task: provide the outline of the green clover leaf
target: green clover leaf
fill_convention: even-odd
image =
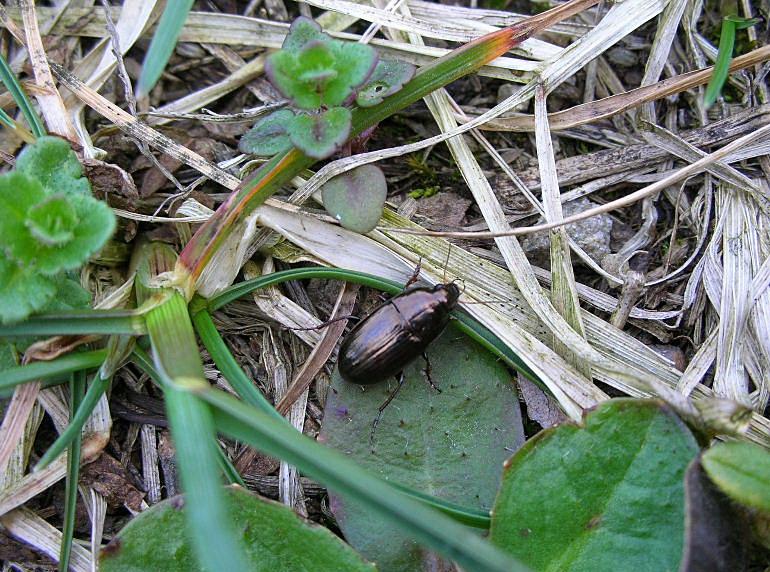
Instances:
[[[281,109],[259,120],[250,130],[241,137],[238,147],[241,152],[253,154],[263,157],[269,157],[288,150],[292,147],[287,131],[287,127],[294,117],[294,112],[289,109]]]
[[[329,157],[343,145],[349,136],[351,125],[351,113],[349,109],[341,107],[335,107],[320,113],[296,115],[286,128],[292,143],[307,155],[317,159],[323,159]]]

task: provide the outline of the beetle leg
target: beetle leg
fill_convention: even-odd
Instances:
[[[403,371],[398,374],[397,379],[398,383],[397,387],[379,407],[377,416],[373,422],[370,437],[370,445],[373,445],[374,441],[375,432],[384,411],[396,396],[404,385],[405,377]]]
[[[439,393],[441,393],[441,389],[434,383],[431,375],[432,371],[432,367],[429,359],[426,352],[422,352],[422,356],[426,363],[426,368],[423,370],[426,376],[427,381],[432,388]]]
[[[417,282],[421,269],[421,265],[422,257],[420,257],[414,271],[412,275],[405,285],[405,289]]]

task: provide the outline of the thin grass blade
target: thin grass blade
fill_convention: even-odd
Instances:
[[[194,0],[174,0],[167,3],[164,11],[145,57],[141,73],[137,85],[137,97],[140,98],[148,94],[157,82],[166,66],[176,45],[177,40],[192,6]]]

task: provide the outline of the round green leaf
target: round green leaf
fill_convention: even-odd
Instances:
[[[264,157],[269,157],[289,150],[292,145],[286,130],[286,126],[294,118],[294,112],[289,109],[281,109],[261,119],[246,133],[241,137],[238,147],[241,152],[253,154]]]
[[[380,59],[374,71],[357,93],[355,102],[361,107],[370,107],[381,103],[384,98],[400,90],[404,84],[414,76],[415,66],[407,62],[389,59]]]
[[[75,210],[69,201],[62,195],[54,194],[35,205],[29,210],[25,223],[34,238],[46,245],[51,246],[61,245],[71,241],[74,235],[73,231],[79,221]]]
[[[312,19],[301,16],[294,20],[290,26],[289,32],[284,40],[281,50],[290,51],[298,51],[308,43],[312,41],[332,41],[332,37],[323,32],[320,25]]]
[[[370,571],[374,569],[327,529],[302,520],[284,505],[255,496],[241,488],[231,487],[227,494],[234,528],[240,531],[251,571],[305,571],[309,570]],[[149,571],[180,572],[193,572],[201,570],[195,559],[186,531],[184,515],[184,502],[195,502],[180,496],[159,503],[136,517],[102,550],[100,568],[101,572],[145,572]]]
[[[770,514],[770,453],[765,449],[755,444],[742,442],[729,442],[717,444],[703,454],[701,462],[710,479],[723,491],[735,501]]]
[[[441,393],[430,387],[425,374],[426,362],[421,356],[404,370],[406,380],[402,389],[383,413],[372,443],[370,439],[372,426],[380,406],[396,387],[396,380],[363,388],[343,381],[335,370],[326,404],[321,437],[328,444],[353,458],[361,465],[385,479],[472,509],[489,510],[501,478],[504,459],[524,441],[518,398],[508,372],[491,354],[451,327],[427,349],[433,381]],[[403,572],[422,569],[437,558],[381,520],[372,518],[369,512],[357,505],[332,496],[331,507],[347,540],[368,559],[375,561],[379,570]],[[469,529],[468,534],[479,534]]]
[[[623,570],[646,571],[678,570],[682,556],[685,533],[684,504],[684,473],[699,451],[693,435],[668,407],[657,401],[618,399],[603,404],[586,416],[583,427],[564,425],[541,433],[529,442],[509,461],[494,509],[490,538],[494,544],[515,555],[535,570],[584,571],[610,571]]]
[[[381,170],[373,165],[364,165],[333,178],[322,187],[322,194],[324,206],[328,213],[340,222],[343,227],[358,233],[367,233],[375,228],[382,214],[383,207],[387,196],[387,185],[385,177]]]
[[[16,165],[16,170],[38,180],[42,185],[46,193],[61,193],[68,194],[73,193],[90,195],[91,190],[89,181],[82,175],[82,167],[76,155],[66,140],[57,137],[47,136],[36,139],[35,143],[26,147],[19,155]]]
[[[287,130],[292,143],[307,155],[317,159],[324,159],[335,153],[345,142],[349,136],[351,124],[351,111],[345,108],[336,107],[317,114],[306,114],[296,115],[287,126]]]

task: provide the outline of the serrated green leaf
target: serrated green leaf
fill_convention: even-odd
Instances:
[[[404,84],[414,76],[415,66],[407,62],[390,59],[379,59],[374,71],[358,91],[356,97],[356,103],[361,107],[370,107],[381,103],[384,98],[400,90]]]
[[[23,320],[33,313],[42,310],[53,297],[56,292],[56,287],[52,279],[42,275],[30,268],[24,268],[3,256],[0,256],[0,321],[4,324],[17,322]]]
[[[701,462],[710,479],[733,500],[745,505],[765,512],[770,514],[770,453],[765,449],[755,444],[742,442],[719,443],[705,452],[702,457]]]
[[[293,120],[294,112],[289,109],[281,109],[261,119],[246,133],[241,137],[238,147],[241,152],[254,154],[263,157],[269,157],[289,150],[292,146],[286,127]]]
[[[618,399],[603,404],[586,416],[583,428],[570,424],[540,433],[507,462],[502,485],[494,507],[490,538],[494,544],[518,557],[535,570],[586,571],[634,570],[639,571],[678,570],[682,557],[684,538],[684,473],[699,451],[692,434],[668,407],[657,401]]]
[[[346,108],[336,107],[317,114],[306,114],[296,115],[287,127],[291,142],[308,156],[318,159],[327,158],[337,151],[345,142],[349,136],[351,124],[351,112]]]
[[[241,533],[251,571],[305,571],[309,570],[372,571],[374,567],[366,563],[352,550],[325,528],[302,520],[284,505],[258,497],[238,487],[230,487],[227,493],[230,517],[236,528]],[[133,519],[102,552],[100,569],[104,572],[143,572],[151,570],[161,570],[165,572],[193,572],[201,569],[194,557],[192,548],[185,533],[184,506],[186,498],[176,497],[157,504]]]
[[[298,51],[311,41],[332,41],[332,37],[323,32],[320,25],[312,19],[301,16],[293,20],[288,33],[282,45],[282,50],[291,51]]]
[[[420,356],[404,370],[406,380],[402,389],[383,413],[372,444],[370,440],[372,425],[380,406],[396,387],[395,380],[362,388],[343,381],[335,370],[325,409],[321,440],[352,458],[359,464],[385,479],[472,509],[489,509],[501,479],[503,462],[524,440],[519,404],[509,373],[493,356],[452,327],[428,347],[427,353],[431,366],[431,377],[441,394],[429,386],[423,370],[428,366]],[[372,519],[369,512],[333,495],[331,507],[347,540],[366,557],[372,560],[384,571],[422,570],[431,557],[420,547],[381,519]]]
[[[69,194],[73,193],[84,194],[90,196],[91,190],[88,180],[82,176],[82,167],[70,145],[63,139],[51,136],[40,137],[33,145],[27,146],[19,155],[16,165],[16,170],[39,181],[47,194],[58,193]]]
[[[116,223],[114,215],[107,205],[85,194],[76,193],[52,195],[58,200],[66,200],[77,218],[77,224],[69,229],[73,236],[65,243],[52,244],[41,242],[31,229],[36,227],[30,223],[30,216],[46,197],[39,181],[28,177],[20,172],[13,172],[0,177],[0,244],[11,258],[24,265],[36,268],[40,272],[49,275],[65,270],[77,268],[104,245],[114,231]]]
[[[65,244],[73,239],[74,235],[73,230],[77,225],[79,221],[77,214],[69,201],[63,195],[53,194],[30,208],[25,223],[33,237],[44,244],[50,246],[56,246]]]
[[[373,165],[364,165],[335,177],[322,186],[322,194],[324,206],[328,213],[340,222],[343,227],[362,234],[369,232],[375,228],[382,214],[383,207],[387,196],[387,183],[384,175],[380,169]]]

